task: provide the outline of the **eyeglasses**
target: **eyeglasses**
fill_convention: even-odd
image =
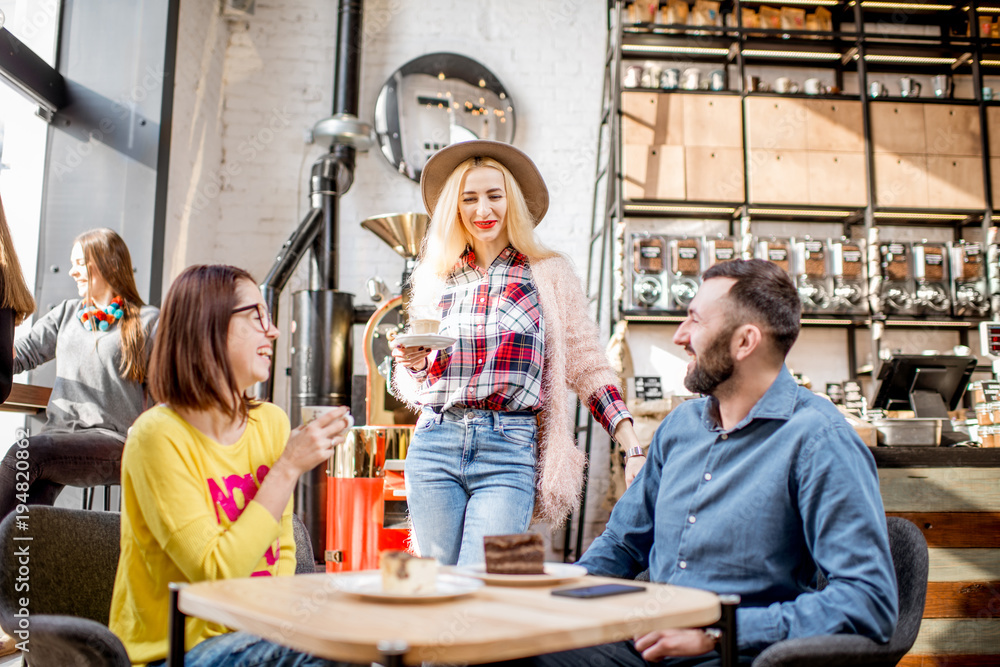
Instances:
[[[270,330],[272,323],[270,313],[266,305],[261,303],[256,303],[243,307],[234,309],[231,314],[256,310],[255,318],[260,325],[261,329],[265,333]]]

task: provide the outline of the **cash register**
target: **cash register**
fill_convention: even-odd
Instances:
[[[895,355],[882,363],[877,379],[878,384],[871,406],[873,410],[909,410],[914,412],[914,419],[886,420],[882,422],[897,422],[902,429],[908,424],[915,426],[922,421],[940,423],[940,441],[927,441],[901,442],[893,444],[939,444],[943,446],[953,445],[968,440],[968,436],[952,429],[948,411],[957,409],[978,363],[977,357],[949,355]]]

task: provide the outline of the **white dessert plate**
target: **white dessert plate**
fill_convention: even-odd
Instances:
[[[468,566],[456,566],[450,570],[456,574],[468,577],[473,577],[491,585],[523,586],[542,585],[550,585],[583,577],[587,575],[587,570],[581,565],[553,562],[545,562],[544,567],[544,574],[500,574],[486,573],[485,564],[480,564]]]
[[[338,576],[334,581],[339,591],[373,601],[410,603],[440,601],[469,595],[484,586],[484,582],[464,577],[439,573],[436,578],[435,589],[427,593],[409,594],[389,593],[384,591],[380,571],[363,571]]]
[[[453,337],[434,334],[403,334],[395,337],[393,341],[393,345],[403,345],[407,347],[427,347],[432,350],[438,350],[445,349],[453,345],[457,342],[457,338]]]

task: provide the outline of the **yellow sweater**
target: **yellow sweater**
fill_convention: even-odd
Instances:
[[[123,452],[122,477],[121,554],[116,575],[110,618],[110,629],[122,640],[134,665],[166,658],[169,608],[168,582],[191,582],[253,576],[292,575],[296,569],[290,499],[279,524],[261,504],[251,501],[265,476],[282,452],[290,432],[289,420],[281,409],[267,402],[251,410],[249,424],[238,442],[224,447],[190,425],[171,409],[160,405],[140,415],[131,430]],[[186,625],[186,643],[188,650],[203,640],[230,631],[223,626],[188,617]]]

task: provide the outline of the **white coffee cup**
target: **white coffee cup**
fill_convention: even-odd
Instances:
[[[309,423],[324,414],[333,410],[336,410],[342,406],[316,405],[301,406],[302,425]],[[345,416],[348,422],[347,429],[350,429],[354,424],[353,416],[348,412]]]
[[[792,87],[792,83],[789,77],[780,77],[775,80],[774,90],[778,93],[787,93],[791,92]]]
[[[804,93],[811,95],[817,95],[823,93],[823,87],[819,78],[811,78],[804,81]]]

